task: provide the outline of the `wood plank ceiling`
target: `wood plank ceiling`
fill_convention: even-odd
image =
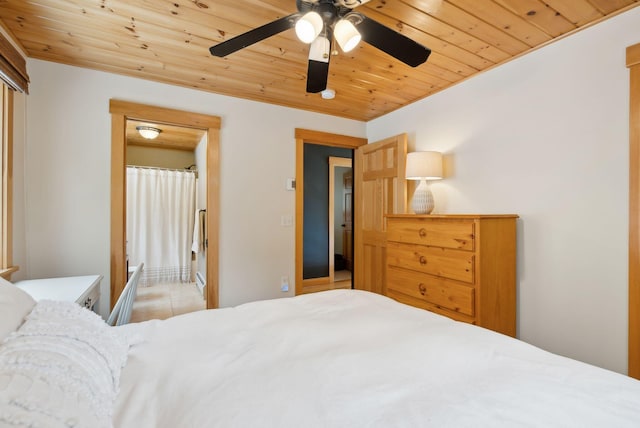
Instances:
[[[460,81],[540,47],[552,41],[640,4],[636,0],[373,0],[357,8],[359,12],[429,47],[433,52],[425,64],[413,69],[363,42],[347,55],[341,52],[331,58],[328,86],[337,92],[334,100],[323,100],[320,95],[305,93],[308,52],[309,47],[298,40],[292,29],[223,58],[212,57],[208,50],[210,46],[296,11],[295,0],[0,0],[0,22],[22,47],[29,57],[158,81],[243,98],[365,121],[373,119],[442,90]]]
[[[193,151],[203,139],[206,133],[204,129],[189,128],[160,123],[155,123],[144,121],[140,121],[129,119],[126,123],[126,139],[127,145],[157,148],[171,148],[176,150]],[[137,130],[137,126],[157,128],[160,132],[155,139],[144,139]]]

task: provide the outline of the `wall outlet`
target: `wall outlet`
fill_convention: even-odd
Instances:
[[[289,288],[289,285],[288,276],[282,276],[281,279],[281,287],[280,287],[282,292],[288,292]]]

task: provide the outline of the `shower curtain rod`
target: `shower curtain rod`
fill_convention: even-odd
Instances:
[[[144,169],[163,170],[168,171],[187,172],[196,173],[197,175],[197,169],[185,169],[165,168],[159,167],[145,166],[131,165],[127,165],[127,167],[137,168]]]

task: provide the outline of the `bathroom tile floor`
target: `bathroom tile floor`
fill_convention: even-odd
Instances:
[[[138,322],[153,319],[165,319],[173,316],[205,309],[206,303],[197,287],[195,283],[162,283],[149,286],[139,286],[137,292],[132,311],[131,322]]]

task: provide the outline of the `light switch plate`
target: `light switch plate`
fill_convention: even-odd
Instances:
[[[289,227],[292,226],[293,219],[291,215],[282,215],[281,218],[281,226],[285,227]]]

